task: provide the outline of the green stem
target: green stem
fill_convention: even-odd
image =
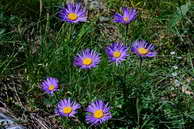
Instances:
[[[129,28],[128,23],[125,27],[125,44],[127,41],[128,29]]]
[[[140,116],[139,103],[139,98],[137,96],[136,102],[136,106],[137,116],[137,120],[139,126],[140,123]]]
[[[87,73],[87,82],[89,86],[89,93],[92,93],[93,87],[92,89],[91,82],[91,74],[90,76],[91,72],[91,71],[88,70]]]
[[[139,69],[140,73],[142,69],[143,58],[141,57],[140,57]]]
[[[72,54],[71,54],[74,48],[73,43],[75,41],[73,41],[75,29],[75,25],[74,24],[70,24],[69,27],[69,33],[68,34],[69,38],[68,36],[69,41],[67,43],[67,50],[69,55],[68,58],[68,62],[69,62],[71,62],[72,58]],[[73,81],[72,78],[72,73],[73,75],[71,67],[73,65],[70,63],[69,66],[70,70],[69,68],[69,76],[70,74],[69,79],[70,77],[69,81],[72,82]]]

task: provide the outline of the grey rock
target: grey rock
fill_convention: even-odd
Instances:
[[[105,8],[105,6],[102,0],[84,0],[85,5],[86,5],[89,10],[97,10]]]
[[[101,16],[99,18],[100,23],[101,22],[107,22],[111,19],[109,17]]]
[[[17,124],[14,119],[7,115],[0,112],[0,128],[5,129],[24,129],[26,128],[22,126]]]

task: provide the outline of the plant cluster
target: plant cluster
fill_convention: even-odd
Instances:
[[[122,44],[124,43],[115,42],[109,45],[105,48],[105,52],[108,58],[109,62],[114,63],[115,63],[118,68],[119,64],[126,60],[129,55],[129,49],[133,53],[140,57],[140,68],[144,58],[150,57],[154,57],[158,54],[155,50],[155,46],[152,44],[144,40],[137,40],[133,42],[131,46],[127,45]],[[103,100],[95,100],[97,101],[91,103],[86,109],[87,113],[85,118],[87,122],[88,123],[92,125],[97,125],[102,123],[112,118],[112,115],[110,111],[110,106],[109,108],[108,103],[103,102]],[[59,11],[58,15],[61,20],[70,24],[77,24],[81,22],[87,22],[87,12],[85,8],[79,3],[68,3],[65,8],[63,8]],[[100,53],[99,53],[94,50],[87,48],[76,54],[74,58],[73,65],[81,69],[89,70],[98,66],[98,65],[101,61]],[[74,101],[69,98],[67,98],[60,100],[60,101],[57,105],[55,111],[56,114],[62,117],[75,117],[75,115],[78,111],[77,110],[81,108],[80,104]],[[137,15],[137,10],[133,8],[131,9],[124,7],[123,9],[122,7],[123,14],[117,13],[114,16],[113,22],[118,23],[120,23],[124,25],[126,30],[127,31],[129,24],[136,19]],[[49,77],[47,79],[42,82],[41,86],[43,91],[44,91],[52,96],[53,96],[56,91],[60,90],[59,87],[59,81],[57,78]]]

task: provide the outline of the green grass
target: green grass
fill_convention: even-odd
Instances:
[[[126,39],[123,26],[111,22],[105,23],[98,22],[99,14],[92,13],[88,22],[75,25],[61,22],[55,14],[58,10],[58,6],[64,5],[64,2],[58,1],[43,1],[43,5],[42,12],[40,12],[39,1],[26,1],[26,4],[21,1],[2,1],[0,4],[5,5],[0,11],[0,49],[0,76],[2,80],[12,75],[15,76],[19,75],[23,77],[24,84],[22,86],[22,90],[18,93],[22,96],[25,96],[23,104],[26,106],[19,105],[15,102],[10,102],[6,98],[3,103],[7,103],[13,111],[18,112],[17,106],[24,108],[29,112],[40,111],[44,111],[52,116],[56,105],[60,99],[69,97],[83,105],[76,119],[77,120],[57,117],[51,119],[64,128],[81,129],[92,128],[84,121],[85,109],[90,102],[99,99],[101,99],[109,103],[113,117],[110,121],[97,127],[104,129],[124,129],[128,128],[141,129],[190,129],[194,128],[194,101],[193,96],[194,86],[194,71],[193,67],[194,61],[194,42],[193,20],[194,8],[193,3],[183,0],[155,0],[151,2],[148,0],[134,0],[122,2],[115,0],[107,0],[105,6],[114,11],[113,13],[106,10],[101,13],[111,18],[115,11],[119,11],[120,7],[126,6],[137,8],[139,13],[137,20],[130,24]],[[118,66],[108,62],[104,50],[107,44],[117,41],[121,41],[128,45],[137,39],[145,39],[157,46],[158,57],[150,59],[145,59],[141,69],[139,69],[139,58],[131,53],[127,61]],[[90,48],[95,50],[101,54],[101,62],[98,67],[90,70],[81,70],[73,66],[73,58],[81,49]],[[40,89],[39,83],[48,76],[57,77],[60,81],[60,90],[53,96],[45,95]],[[169,53],[175,51],[175,56]],[[178,66],[177,70],[172,66]],[[172,73],[178,73],[174,77]]]

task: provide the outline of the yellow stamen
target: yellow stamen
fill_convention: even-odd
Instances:
[[[124,17],[123,19],[125,22],[129,21],[129,18],[128,17]]]
[[[68,17],[68,19],[72,20],[76,20],[78,17],[76,13],[69,13],[67,17]]]
[[[96,110],[93,115],[95,118],[99,118],[98,119],[103,117],[104,116],[104,112],[101,110]]]
[[[113,54],[113,57],[118,58],[121,56],[121,52],[117,51],[116,50]]]
[[[84,58],[83,61],[84,66],[85,65],[89,65],[93,63],[91,62],[93,62],[91,58]]]
[[[51,91],[54,90],[55,86],[53,84],[49,85],[49,88],[47,88]]]
[[[150,51],[148,49],[142,48],[138,48],[138,53],[144,55],[148,53]]]
[[[71,108],[73,107],[64,107],[63,109],[63,113],[67,114],[71,113],[73,109]]]

